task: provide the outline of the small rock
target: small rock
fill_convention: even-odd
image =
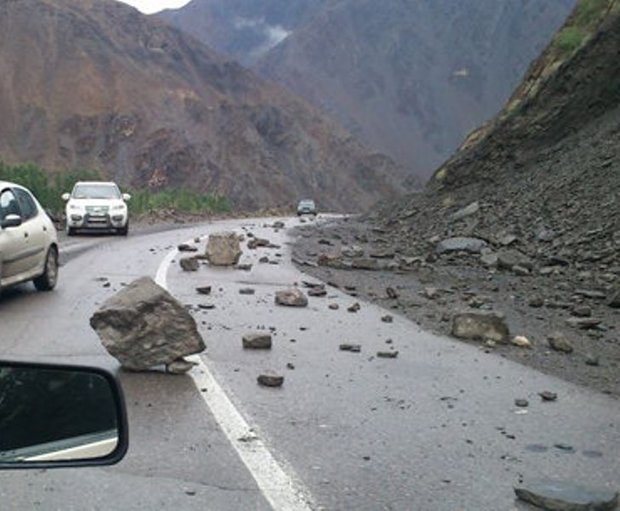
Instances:
[[[435,253],[441,254],[460,251],[477,254],[481,252],[483,248],[487,247],[487,243],[483,240],[477,238],[461,237],[454,237],[452,238],[446,239],[438,243],[435,247]]]
[[[389,299],[397,299],[399,296],[397,292],[391,287],[387,287],[386,290],[386,294]]]
[[[501,250],[498,254],[498,268],[514,271],[516,266],[530,271],[533,267],[531,260],[524,254],[517,250],[511,249],[507,249],[505,250]]]
[[[198,250],[198,248],[197,247],[186,244],[180,244],[179,246],[178,244],[177,250],[180,252],[197,252]]]
[[[591,317],[592,313],[592,309],[590,307],[586,306],[576,306],[572,309],[571,313],[573,316],[585,318],[586,317]]]
[[[618,506],[619,493],[606,489],[593,488],[567,481],[543,481],[530,483],[521,488],[514,488],[515,493],[518,498],[540,508],[553,511],[612,511]]]
[[[264,264],[269,263],[269,258],[266,256],[260,257],[258,262]]]
[[[620,287],[610,293],[609,298],[607,303],[609,307],[614,308],[620,308]]]
[[[361,307],[359,303],[357,302],[355,302],[355,303],[348,307],[347,310],[349,312],[355,313],[359,311]]]
[[[556,401],[557,399],[557,394],[553,392],[549,391],[543,391],[539,393],[540,398],[541,396],[542,401],[548,401],[546,402]]]
[[[430,300],[433,300],[438,296],[439,292],[437,288],[431,287],[425,287],[421,294],[426,298]]]
[[[271,374],[262,374],[257,377],[258,384],[263,386],[270,387],[282,387],[284,380],[284,376],[282,376]]]
[[[567,353],[573,353],[573,347],[566,337],[560,331],[556,331],[551,333],[547,336],[548,344],[553,350],[562,352]]]
[[[591,366],[599,366],[600,362],[599,357],[591,354],[587,354],[586,357],[585,364]]]
[[[197,271],[199,268],[199,262],[196,258],[190,257],[188,258],[184,258],[180,259],[179,263],[183,271]]]
[[[524,348],[531,348],[532,346],[531,342],[524,336],[516,336],[512,339],[511,343],[516,346]]]
[[[268,334],[259,333],[245,334],[242,339],[243,349],[271,349],[272,345],[272,336]]]
[[[275,299],[275,303],[278,305],[294,307],[304,307],[308,305],[308,300],[302,291],[295,287],[289,289],[276,292]]]
[[[522,408],[530,406],[529,405],[529,401],[526,399],[515,399],[515,405],[518,407],[522,407]]]
[[[198,308],[202,310],[211,310],[215,309],[215,305],[213,304],[198,304]]]
[[[255,289],[251,288],[243,288],[239,289],[239,294],[246,295],[254,295],[255,293]]]
[[[295,370],[295,366],[294,364],[289,362],[289,364],[288,362],[286,366],[287,368],[287,369],[291,370]]]
[[[531,274],[530,270],[521,266],[517,265],[512,268],[513,273],[518,276],[527,276]]]
[[[579,289],[574,292],[575,295],[581,296],[592,299],[605,299],[607,295],[603,292],[598,290],[589,290]]]
[[[597,327],[601,324],[601,320],[594,318],[582,318],[575,317],[566,319],[566,323],[572,327],[577,328],[582,330],[586,330],[593,329]]]
[[[253,265],[249,263],[241,263],[243,264],[238,264],[233,267],[237,270],[246,271],[251,271]]]
[[[167,373],[174,374],[184,374],[190,371],[197,364],[180,358],[170,363],[165,366]]]
[[[324,286],[313,286],[315,287],[311,287],[308,291],[308,295],[314,297],[323,297],[327,295],[327,291]]]
[[[509,329],[504,316],[501,314],[493,312],[466,312],[457,314],[452,318],[452,335],[458,338],[484,341],[489,340],[505,344],[509,341]]]
[[[388,314],[381,317],[381,321],[385,323],[392,323],[393,321],[393,316],[392,316]]]
[[[450,221],[457,221],[465,218],[472,215],[476,214],[480,209],[480,205],[478,201],[476,201],[450,215]]]
[[[210,295],[212,288],[211,286],[204,286],[200,287],[197,287],[196,290],[198,294],[205,295]]]
[[[542,297],[538,296],[534,296],[529,300],[528,305],[533,308],[539,308],[543,306],[544,304],[544,300]]]
[[[397,358],[399,353],[398,351],[378,351],[376,355],[380,358],[389,358],[394,359],[392,358]]]
[[[359,344],[350,344],[346,343],[344,344],[340,344],[339,349],[341,351],[347,351],[357,353],[361,352],[361,345]]]
[[[486,253],[481,255],[480,260],[481,263],[485,266],[489,268],[493,268],[497,266],[498,262],[498,257],[496,253],[490,252],[491,253]]]
[[[339,304],[335,303],[330,303],[328,306],[329,309],[334,310],[338,310],[339,308]]]

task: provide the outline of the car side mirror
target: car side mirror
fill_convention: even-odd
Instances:
[[[119,462],[124,456],[128,447],[128,433],[126,411],[122,391],[116,379],[108,372],[98,368],[0,361],[0,469],[48,468],[103,465],[109,465]]]
[[[131,199],[131,195],[127,193],[123,193],[122,196],[123,200],[125,201],[129,201]]]
[[[22,219],[20,215],[14,214],[10,214],[6,216],[4,220],[0,221],[0,226],[2,229],[16,227],[20,226],[22,223]]]
[[[63,193],[61,197],[62,197],[62,200],[66,202],[67,201],[69,200],[71,195],[69,194],[71,193]]]

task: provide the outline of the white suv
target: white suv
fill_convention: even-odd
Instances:
[[[123,235],[127,235],[129,224],[127,202],[130,198],[130,194],[121,194],[117,185],[113,182],[92,181],[75,183],[72,194],[66,193],[61,197],[67,202],[66,207],[66,235],[72,235],[79,229],[98,229],[118,232]]]
[[[31,280],[38,290],[46,291],[55,288],[58,274],[58,250],[57,233],[52,221],[32,194],[25,188],[10,182],[0,181],[0,288]]]

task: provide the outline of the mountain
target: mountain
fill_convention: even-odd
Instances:
[[[262,75],[284,85],[320,108],[370,147],[389,155],[417,175],[425,178],[457,148],[467,133],[497,113],[526,70],[570,12],[575,0],[384,0],[327,0],[321,1],[193,0],[189,6],[163,15],[172,22],[243,62],[249,63]]]
[[[234,206],[244,209],[289,204],[306,195],[316,198],[321,208],[363,208],[398,191],[404,172],[387,157],[369,151],[304,102],[274,84],[263,81],[237,63],[217,55],[195,39],[124,4],[110,0],[4,0],[0,2],[0,158],[9,163],[30,161],[57,172],[78,167],[96,169],[127,186],[153,188],[182,187],[229,196]]]
[[[567,22],[536,61],[503,109],[494,119],[471,134],[459,150],[436,172],[423,193],[410,195],[374,212],[375,218],[390,229],[395,243],[406,253],[428,253],[434,246],[428,241],[457,236],[477,237],[487,242],[492,252],[510,246],[550,273],[544,273],[564,282],[555,289],[607,289],[617,278],[620,265],[620,125],[620,0],[580,0]],[[479,258],[473,257],[470,264],[480,265]]]

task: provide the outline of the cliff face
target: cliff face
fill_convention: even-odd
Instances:
[[[390,155],[416,175],[425,178],[457,148],[466,134],[498,111],[522,76],[531,60],[536,57],[569,13],[575,0],[530,0],[515,2],[500,2],[493,0],[407,0],[403,1],[341,0],[287,2],[260,2],[256,0],[194,0],[186,8],[165,15],[174,23],[240,60],[251,64],[260,74],[286,86],[320,108],[371,147]],[[268,34],[275,36],[270,44]]]
[[[54,171],[78,167],[95,168],[124,184],[155,189],[182,186],[227,195],[237,207],[250,208],[287,204],[302,196],[315,196],[323,208],[362,208],[399,190],[403,171],[388,158],[365,149],[306,104],[272,84],[266,83],[236,63],[215,54],[196,40],[121,3],[110,0],[17,0],[0,2],[0,157],[9,162],[31,161]]]

